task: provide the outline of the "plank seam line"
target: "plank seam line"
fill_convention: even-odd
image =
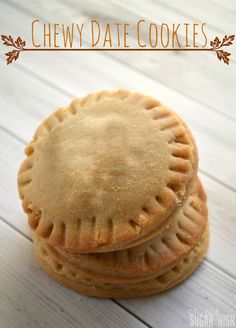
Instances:
[[[220,184],[224,187],[228,189],[233,192],[236,192],[236,188],[233,187],[222,181],[217,178],[212,176],[212,175],[208,173],[203,169],[199,169],[199,172],[203,174],[209,178]]]
[[[214,113],[224,117],[228,119],[232,122],[236,123],[236,118],[228,114],[222,112],[215,108],[210,105],[204,103],[204,102],[177,89],[167,83],[157,79],[157,78],[152,77],[149,73],[146,73],[122,60],[109,53],[101,53],[101,55],[105,57],[109,57],[111,59],[115,62],[118,62],[124,65],[129,68],[129,69],[139,73],[139,74],[144,76],[155,82],[158,82],[164,85],[168,88],[173,90],[181,95],[194,102],[204,106],[208,110]],[[44,82],[48,82],[49,85],[54,87],[68,95],[72,96],[71,95],[68,91],[66,91],[55,85],[39,75],[35,73],[34,73],[30,70],[26,69],[24,65],[20,64],[17,64],[24,70],[38,78],[40,77]],[[5,0],[5,4],[9,5],[14,7],[25,14],[26,13],[29,15],[35,15],[31,11],[23,9],[23,7],[22,7],[17,4],[12,3],[10,0]],[[38,17],[46,22],[48,21],[43,18],[43,17],[38,16]],[[118,6],[122,9],[124,7]],[[86,40],[84,44],[87,44]]]
[[[112,301],[126,311],[131,315],[141,322],[141,323],[145,325],[149,328],[154,328],[154,326],[152,326],[146,322],[136,314],[132,312],[132,311],[128,309],[122,304],[121,304],[119,300],[111,299]]]
[[[228,271],[222,268],[220,265],[216,264],[214,260],[210,260],[209,258],[205,258],[205,261],[211,266],[222,272],[232,279],[234,281],[236,281],[236,276],[231,273]]]
[[[181,10],[175,7],[171,7],[170,5],[166,4],[163,3],[163,1],[157,0],[157,3],[163,7],[166,7],[173,12],[175,12],[175,11],[179,13],[179,14],[185,16],[183,17],[187,17],[191,19],[195,22],[199,19],[198,17],[194,17],[194,16],[187,14],[189,13],[184,12]],[[211,28],[211,29],[216,31],[218,34],[218,32],[224,35],[225,33],[225,31],[223,31],[217,27],[211,24],[207,24],[207,26]]]
[[[3,133],[7,134],[15,140],[24,145],[24,147],[27,143],[28,142],[10,130],[5,127],[6,126],[0,125],[0,131],[1,129]]]
[[[207,1],[210,2],[214,7],[215,5],[220,8],[219,9],[223,10],[222,9],[229,11],[233,12],[231,13],[236,13],[236,10],[232,9],[234,8],[230,9],[226,7],[225,7],[217,2],[216,4],[214,1],[210,0]]]
[[[6,224],[8,226],[17,232],[22,236],[32,243],[32,239],[28,236],[25,234],[20,230],[8,221],[1,216],[0,215],[0,220]]]

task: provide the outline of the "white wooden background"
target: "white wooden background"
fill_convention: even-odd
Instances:
[[[200,312],[206,310],[218,310],[223,314],[235,314],[236,310],[236,163],[236,60],[234,56],[229,67],[217,60],[214,53],[149,53],[142,52],[94,53],[23,53],[14,65],[6,66],[3,54],[7,49],[0,44],[0,137],[1,141],[0,156],[0,328],[48,327],[52,328],[99,327],[189,327],[189,310],[196,308]],[[163,294],[145,298],[118,301],[84,297],[59,285],[42,272],[34,261],[34,252],[29,229],[18,198],[16,183],[16,177],[19,164],[24,157],[23,148],[42,119],[58,107],[67,104],[73,97],[84,95],[88,92],[109,88],[115,89],[120,87],[153,95],[176,110],[190,126],[196,138],[200,154],[200,174],[208,195],[211,235],[210,249],[206,259],[199,269],[185,282],[178,287]],[[125,0],[122,4],[120,0],[98,1],[94,0],[84,1],[52,1],[0,0],[0,33],[30,40],[30,31],[31,21],[36,18],[52,22],[78,21],[83,22],[93,18],[109,21],[133,22],[138,19],[143,18],[157,22],[163,21],[176,22],[207,22],[209,36],[213,38],[235,33],[236,22],[236,2],[232,0],[166,1],[162,0],[152,1]],[[235,45],[230,50],[235,55]]]

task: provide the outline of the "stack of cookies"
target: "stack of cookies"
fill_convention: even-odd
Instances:
[[[208,246],[208,228],[206,198],[201,182],[197,176],[198,158],[196,146],[192,135],[185,123],[170,109],[151,97],[122,90],[113,92],[105,91],[74,100],[70,105],[59,109],[43,122],[36,131],[32,141],[25,149],[27,157],[20,167],[18,178],[19,193],[32,230],[38,263],[52,278],[65,285],[86,295],[117,298],[144,296],[165,290],[176,285],[192,273],[202,261]]]

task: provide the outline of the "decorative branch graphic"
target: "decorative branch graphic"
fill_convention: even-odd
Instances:
[[[9,46],[16,48],[17,49],[6,53],[5,54],[7,57],[6,62],[7,60],[7,65],[11,64],[14,61],[12,60],[17,60],[20,52],[25,50],[24,47],[26,44],[26,42],[24,41],[19,37],[14,41],[12,37],[9,35],[8,37],[3,35],[1,35],[2,40],[4,45]]]
[[[230,60],[229,57],[232,54],[228,52],[223,50],[218,50],[221,48],[225,46],[229,46],[232,45],[235,37],[235,35],[227,36],[225,34],[225,36],[221,42],[218,37],[214,37],[216,38],[214,40],[210,42],[211,47],[212,45],[212,50],[216,51],[217,57],[221,62],[222,59],[224,63],[228,65]]]
[[[8,36],[2,35],[1,36],[4,45],[16,48],[6,53],[5,52],[7,65],[11,64],[19,58],[20,52],[25,51],[216,51],[217,57],[220,61],[222,60],[225,64],[229,65],[231,53],[221,49],[223,47],[232,45],[236,35],[231,35],[229,36],[225,35],[221,42],[217,36],[212,42],[211,40],[210,44],[211,48],[129,48],[125,49],[119,48],[60,48],[29,48],[25,48],[26,42],[19,37],[14,41],[11,35]]]

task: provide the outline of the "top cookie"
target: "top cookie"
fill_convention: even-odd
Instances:
[[[190,191],[196,175],[197,167],[197,150],[191,134],[181,119],[168,108],[155,99],[139,94],[120,90],[115,92],[106,91],[74,100],[68,108],[61,108],[44,121],[37,130],[32,141],[26,148],[27,159],[21,165],[18,176],[18,186],[24,209],[28,214],[30,226],[42,237],[46,238],[51,245],[60,246],[64,249],[83,253],[112,251],[136,245],[156,234],[168,223],[168,219],[182,206]]]

